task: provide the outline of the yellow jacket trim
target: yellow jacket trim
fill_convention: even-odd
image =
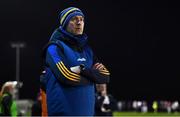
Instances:
[[[74,73],[68,70],[64,64],[62,63],[64,62],[60,62],[60,63],[63,67],[70,75],[74,75],[75,76],[80,77],[80,75]]]
[[[80,76],[74,76],[70,74],[66,71],[67,69],[65,71],[64,67],[65,69],[65,65],[63,68],[62,64],[58,63],[58,64],[62,70],[66,75],[75,79],[80,79]]]
[[[106,69],[104,69],[102,70],[99,71],[106,72],[110,72]]]
[[[71,78],[68,76],[63,72],[58,64],[59,63],[56,64],[61,73],[68,79],[74,81],[78,82],[80,80],[78,80]]]
[[[104,72],[100,71],[100,73],[106,75],[110,75],[110,73],[108,72]]]

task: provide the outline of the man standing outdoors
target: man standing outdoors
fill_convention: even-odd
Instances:
[[[40,80],[42,85],[41,89],[42,93],[42,115],[62,115],[67,116],[65,115],[72,116],[94,116],[95,94],[95,84],[104,84],[109,82],[109,77],[110,73],[106,68],[97,58],[94,54],[92,50],[87,43],[87,36],[84,32],[84,25],[85,21],[84,19],[84,15],[80,9],[74,7],[70,7],[63,10],[59,15],[60,26],[54,31],[47,46],[45,50],[45,70],[44,70]]]

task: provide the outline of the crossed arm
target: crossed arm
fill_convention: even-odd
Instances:
[[[109,77],[110,73],[109,72],[103,64],[95,61],[94,65],[90,68],[82,67],[82,65],[76,68],[80,69],[75,71],[77,72],[71,70],[69,66],[64,62],[63,57],[64,56],[60,49],[55,45],[52,45],[48,47],[47,52],[46,59],[47,57],[46,62],[52,71],[55,75],[61,82],[73,85],[78,85],[83,84],[88,82],[88,81],[100,84],[103,84],[109,82]]]

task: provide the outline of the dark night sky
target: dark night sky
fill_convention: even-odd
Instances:
[[[10,43],[16,41],[21,41],[26,43],[26,48],[21,49],[21,70],[20,78],[24,83],[24,85],[20,91],[21,98],[34,98],[39,89],[39,76],[42,65],[41,54],[43,46],[49,39],[54,29],[58,27],[58,12],[70,6],[80,7],[86,16],[86,25],[85,30],[89,37],[89,42],[96,53],[103,62],[109,69],[111,73],[111,80],[108,86],[110,92],[119,100],[142,99],[150,100],[157,99],[179,99],[180,97],[178,93],[179,88],[180,68],[180,57],[179,52],[180,48],[179,44],[180,34],[179,36],[180,18],[179,13],[180,9],[177,3],[170,2],[170,0],[156,1],[117,0],[55,0],[1,0],[0,3],[0,51],[1,55],[0,60],[1,75],[0,86],[6,81],[15,79],[15,49],[10,48]]]

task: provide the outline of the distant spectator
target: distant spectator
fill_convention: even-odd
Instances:
[[[145,113],[148,112],[148,107],[146,102],[144,101],[143,100],[141,108],[141,112]]]
[[[158,102],[156,101],[154,101],[152,105],[152,107],[155,113],[156,112],[158,111]]]
[[[178,110],[179,106],[179,102],[178,101],[174,101],[171,106],[173,112],[176,112]]]
[[[113,115],[113,111],[117,110],[117,102],[112,95],[108,94],[107,95],[107,91],[106,87],[107,88],[106,84],[97,84],[96,87],[97,92],[96,93],[95,109],[95,116],[111,116]]]
[[[2,87],[0,94],[0,116],[14,116],[14,117],[18,115],[18,111],[17,108],[16,103],[13,98],[13,96],[14,90],[17,84],[17,82],[15,82],[9,81],[5,83]]]
[[[35,116],[41,116],[42,111],[41,104],[42,98],[40,94],[41,93],[38,93],[37,98],[33,105],[32,106],[32,114],[30,115]]]

